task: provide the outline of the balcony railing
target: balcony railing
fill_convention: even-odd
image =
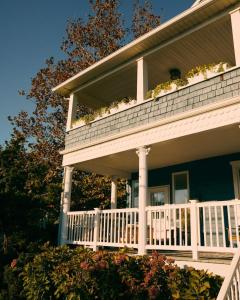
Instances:
[[[218,201],[198,203],[192,201],[192,203],[177,205],[166,205],[146,208],[147,221],[146,228],[146,237],[147,235],[145,250],[188,250],[196,254],[198,251],[215,252],[225,252],[234,253],[240,246],[240,200],[232,200],[230,201]],[[100,246],[113,247],[120,247],[139,248],[139,241],[138,237],[140,228],[138,212],[137,208],[125,209],[103,210],[95,209],[94,211],[76,212],[68,212],[67,239],[66,243],[90,246],[95,249]]]
[[[135,128],[141,125],[147,125],[171,116],[191,110],[208,104],[213,103],[234,97],[240,95],[240,67],[236,67],[226,71],[226,72],[216,76],[189,86],[185,87],[153,100],[149,100],[124,110],[95,121],[91,123],[69,131],[66,135],[65,147],[68,149],[74,148],[80,145],[85,145]]]

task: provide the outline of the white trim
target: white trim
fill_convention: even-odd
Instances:
[[[160,186],[156,186],[148,187],[148,207],[151,207],[151,203],[150,194],[151,192],[155,192],[156,190],[156,192],[160,191],[160,192],[164,189],[166,189],[168,194],[167,204],[166,202],[165,205],[168,204],[170,204],[170,185],[162,185]]]
[[[205,0],[196,0],[191,7],[193,7],[199,4],[203,1]]]
[[[197,133],[203,132],[212,129],[216,129],[224,126],[236,124],[236,127],[240,122],[240,103],[216,110],[208,112],[181,120],[146,130],[143,130],[134,134],[128,135],[123,131],[124,136],[120,138],[114,138],[113,140],[109,140],[103,143],[95,145],[73,152],[73,150],[68,151],[63,157],[63,164],[64,166],[78,163],[112,154],[130,150],[133,150],[146,144],[147,140],[149,145],[186,136]]]
[[[177,172],[172,173],[172,203],[175,204],[176,204],[175,201],[175,190],[174,185],[175,187],[175,180],[174,176],[177,175],[186,174],[187,176],[187,198],[188,198],[185,203],[181,203],[184,204],[188,203],[188,202],[190,198],[190,193],[189,176],[189,171],[187,170],[183,171]]]
[[[239,176],[240,168],[240,160],[238,161],[233,161],[229,163],[232,165],[233,182],[234,188],[235,199],[240,199],[240,174]]]

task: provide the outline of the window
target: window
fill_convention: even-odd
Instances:
[[[240,199],[240,161],[233,161],[232,163],[231,161],[233,175],[233,179],[234,189],[235,199]]]
[[[173,173],[172,176],[173,195],[173,203],[176,204],[180,204],[187,203],[187,202],[189,199],[189,180],[188,171],[184,171],[184,172]]]
[[[149,201],[148,205],[153,206],[158,206],[166,204],[170,203],[169,202],[169,186],[160,186],[158,187],[153,187],[149,188]]]
[[[134,208],[138,208],[138,204],[139,188],[139,184],[138,180],[133,180],[132,183],[132,192],[131,207]]]

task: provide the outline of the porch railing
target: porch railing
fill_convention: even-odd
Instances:
[[[145,249],[154,250],[166,249],[173,250],[188,250],[193,252],[193,256],[196,260],[198,251],[215,252],[235,252],[237,248],[240,248],[240,200],[232,200],[230,201],[217,201],[197,203],[193,201],[187,204],[158,206],[146,208],[146,212],[147,222],[146,226],[147,234]],[[95,249],[99,246],[122,247],[139,248],[139,231],[141,227],[139,225],[139,212],[137,208],[129,208],[125,209],[99,210],[80,212],[67,212],[67,239],[66,243],[91,246]]]
[[[237,252],[234,257],[231,264],[230,269],[230,273],[225,278],[219,293],[217,300],[240,300],[240,253],[238,252]]]

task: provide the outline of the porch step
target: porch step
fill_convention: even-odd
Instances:
[[[219,264],[230,265],[233,257],[233,253],[220,253],[204,252],[200,252],[198,262],[204,263]],[[163,250],[157,252],[168,257],[174,258],[176,262],[178,261],[195,262],[192,258],[192,252],[190,251],[175,251]],[[151,254],[151,252],[148,253]]]

